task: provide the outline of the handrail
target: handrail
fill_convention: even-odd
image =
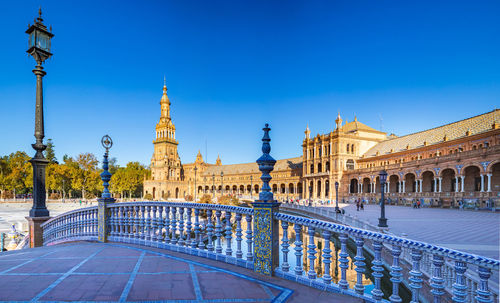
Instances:
[[[490,297],[498,297],[496,293],[492,295],[488,283],[492,271],[498,271],[500,261],[435,245],[383,233],[315,219],[275,212],[273,217],[281,227],[282,236],[274,242],[282,253],[278,267],[274,269],[274,275],[321,289],[341,292],[373,302],[384,301],[380,287],[384,262],[382,250],[387,248],[392,256],[391,275],[393,290],[390,298],[391,302],[399,302],[398,285],[404,281],[408,282],[412,292],[412,301],[418,303],[423,282],[424,268],[433,273],[430,277],[431,294],[439,301],[446,291],[451,292],[453,302],[469,302],[474,292],[479,302],[493,302]],[[144,245],[181,252],[254,269],[254,261],[258,247],[254,239],[253,221],[256,221],[253,208],[201,203],[144,201],[136,202],[113,203],[106,205],[106,228],[108,241]],[[71,241],[86,240],[96,241],[98,236],[98,207],[89,207],[68,212],[53,218],[43,224],[44,244],[49,245]],[[331,240],[334,235],[341,241],[340,264],[341,278],[338,284],[333,283],[330,274],[331,252],[330,248]],[[363,276],[367,268],[363,254],[365,247],[374,251],[373,271],[374,289],[366,294],[363,282]],[[354,262],[357,275],[356,284],[351,290],[345,274],[350,262]],[[467,265],[476,265],[479,278],[475,285],[468,286]],[[404,278],[400,258],[404,258],[408,251],[411,267],[408,271],[409,279]],[[349,262],[347,251],[347,242],[349,238],[353,239],[356,247],[356,256]],[[288,254],[292,245],[295,252],[296,266],[290,270]],[[319,233],[323,241],[323,250],[316,247],[314,237]],[[307,274],[301,264],[303,257],[307,257],[309,265]],[[288,236],[288,229],[292,225],[295,232],[295,241]],[[322,267],[318,272],[314,261],[322,256]],[[447,258],[453,261],[452,269],[446,266]],[[307,237],[308,245],[302,248]]]

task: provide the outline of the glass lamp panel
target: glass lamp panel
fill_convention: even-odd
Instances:
[[[35,31],[32,31],[29,36],[29,46],[30,48],[34,46],[35,46]]]
[[[46,33],[40,32],[39,32],[37,36],[37,47],[48,52],[50,50],[50,46],[49,37]]]

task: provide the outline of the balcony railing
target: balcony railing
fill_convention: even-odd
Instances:
[[[281,225],[282,234],[279,239],[272,239],[268,242],[260,241],[270,247],[259,247],[254,240],[255,224],[264,222],[252,208],[196,203],[154,202],[137,202],[133,203],[112,203],[105,207],[105,221],[98,220],[98,209],[93,207],[72,211],[53,218],[43,224],[44,245],[81,240],[98,240],[99,229],[105,230],[108,241],[144,245],[186,253],[254,269],[255,260],[269,249],[281,250],[281,260],[271,269],[274,275],[328,291],[340,292],[372,302],[384,301],[381,286],[385,251],[393,258],[389,266],[392,286],[390,302],[401,302],[398,285],[407,280],[411,289],[413,302],[419,302],[424,275],[429,275],[431,291],[436,303],[451,293],[453,302],[471,302],[474,298],[480,302],[497,302],[498,291],[492,294],[489,283],[492,270],[498,275],[499,261],[430,244],[399,237],[381,232],[367,230],[368,225],[361,228],[274,212],[274,223]],[[332,259],[331,241],[334,237],[340,240],[340,280],[335,284],[330,276]],[[347,252],[347,242],[349,238],[354,240],[356,251],[354,262],[357,278],[354,287],[350,288],[345,276],[350,263]],[[370,292],[366,292],[362,280],[369,268],[373,271],[372,276],[374,287]],[[373,267],[367,268],[363,248],[368,248],[374,252]],[[408,259],[412,269],[405,269],[401,264],[401,258]],[[322,238],[322,249],[316,246],[313,238],[318,235]],[[471,280],[468,275],[474,268],[477,273],[477,280]],[[305,254],[308,264],[301,263]],[[295,234],[294,239],[290,238],[292,228]],[[320,265],[317,261],[320,257],[324,260]],[[309,245],[303,247],[307,237]],[[296,262],[288,262],[293,257]],[[296,264],[291,269],[290,263]]]

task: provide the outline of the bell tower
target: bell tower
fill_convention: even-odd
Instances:
[[[152,180],[172,180],[179,181],[183,178],[182,174],[181,163],[177,150],[178,142],[175,137],[175,126],[172,121],[170,114],[170,106],[171,104],[167,94],[166,80],[164,78],[163,94],[160,101],[161,113],[159,121],[156,125],[156,129],[155,140],[153,141],[154,147],[154,153],[151,160]]]

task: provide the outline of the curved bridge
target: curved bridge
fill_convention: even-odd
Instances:
[[[317,289],[344,294],[371,302],[402,302],[399,292],[401,283],[407,282],[411,290],[411,302],[419,302],[422,298],[423,272],[431,273],[429,292],[434,302],[448,301],[459,302],[470,302],[474,299],[480,302],[494,302],[499,294],[492,293],[488,284],[493,270],[497,274],[500,261],[404,238],[328,222],[274,212],[271,225],[280,226],[281,236],[274,233],[262,233],[259,222],[268,222],[251,208],[196,203],[145,202],[106,204],[104,225],[98,221],[98,207],[93,207],[72,211],[51,219],[42,225],[45,245],[84,240],[98,241],[99,230],[104,233],[108,241],[146,246],[174,251],[227,263],[250,269],[261,266],[265,257],[271,257],[270,268],[273,275],[304,284]],[[332,258],[331,241],[335,236],[340,242],[339,266],[340,277],[337,282],[332,277]],[[385,265],[389,267],[392,286],[390,293],[384,293],[380,287]],[[374,258],[371,268],[367,268],[363,248],[373,250]],[[348,238],[353,238],[357,254],[351,259],[347,252]],[[349,283],[347,275],[348,267],[355,267],[355,283]],[[402,256],[409,256],[412,266],[407,271],[401,263]],[[368,290],[363,280],[369,275],[373,282],[373,287]],[[391,264],[384,264],[384,256],[392,258]],[[270,237],[268,242],[262,241],[262,235]],[[280,257],[274,254],[275,250],[280,250]],[[476,275],[477,281],[468,277]],[[314,237],[322,239],[319,244]]]

